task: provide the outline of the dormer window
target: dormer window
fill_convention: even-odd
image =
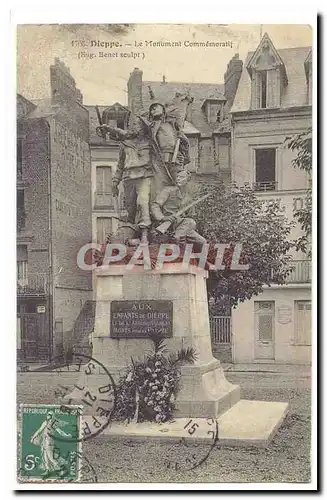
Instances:
[[[127,115],[129,114],[129,110],[123,106],[116,102],[114,105],[106,108],[103,112],[102,117],[103,123],[104,123],[113,127],[118,127],[122,129],[126,129]]]
[[[273,45],[268,35],[265,33],[257,49],[248,62],[247,69],[251,79],[251,108],[255,109],[276,108],[281,106],[281,94],[283,87],[287,85],[287,77],[284,63]]]
[[[207,122],[211,124],[222,121],[224,117],[223,113],[224,105],[224,104],[226,100],[225,98],[216,98],[212,97],[205,100],[202,105],[202,109],[204,112],[206,116]]]

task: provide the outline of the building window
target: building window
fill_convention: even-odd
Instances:
[[[230,146],[227,144],[219,144],[218,149],[218,154],[219,170],[222,171],[229,171],[230,169]]]
[[[28,261],[27,246],[25,245],[19,245],[17,248],[17,284],[22,287],[24,287],[28,285]]]
[[[280,68],[274,69],[260,70],[253,70],[252,74],[251,95],[251,109],[257,109],[278,108],[281,104],[281,77]]]
[[[255,190],[260,191],[271,191],[276,190],[277,186],[276,179],[276,148],[271,148],[263,149],[255,149]]]
[[[102,207],[111,207],[113,202],[112,193],[112,170],[110,166],[98,166],[96,169],[96,194],[95,205]]]
[[[208,123],[215,123],[218,121],[218,117],[219,105],[216,103],[209,103],[207,109],[207,117]]]
[[[303,198],[293,198],[293,210],[295,211],[302,210],[303,208],[304,202]]]
[[[22,344],[21,327],[21,318],[22,317],[18,316],[16,322],[16,347],[18,350],[22,349]]]
[[[295,343],[298,345],[311,345],[311,301],[295,301]]]
[[[310,51],[304,63],[305,70],[307,82],[307,104],[311,105],[312,103],[312,51]]]
[[[273,341],[274,337],[275,310],[275,305],[274,301],[254,301],[254,308],[256,320],[257,337],[259,341],[264,342]]]
[[[24,190],[19,189],[18,191],[17,189],[17,229],[20,230],[24,228],[25,226],[25,222],[26,216],[25,211]]]
[[[259,75],[260,83],[260,108],[266,108],[267,106],[267,71],[260,71]]]
[[[17,176],[18,180],[22,180],[22,139],[18,138],[17,141],[17,152],[16,156],[17,168]]]
[[[125,129],[125,119],[123,118],[118,118],[117,121],[117,127],[123,129]]]
[[[97,220],[97,242],[100,243],[105,243],[106,239],[112,232],[112,219],[109,217],[98,217]]]
[[[189,148],[190,159],[190,163],[187,168],[192,172],[196,172],[198,169],[198,138],[196,137],[188,137],[190,149]]]

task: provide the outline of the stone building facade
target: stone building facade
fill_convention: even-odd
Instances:
[[[311,47],[301,47],[277,50],[266,33],[255,52],[248,54],[231,111],[232,141],[231,180],[238,185],[252,185],[259,198],[266,201],[278,199],[290,220],[294,220],[293,211],[303,206],[305,194],[310,182],[307,172],[293,167],[292,160],[297,154],[286,147],[285,138],[307,131],[312,125],[312,108],[311,99],[312,79]],[[311,362],[311,262],[306,254],[294,251],[292,255],[294,269],[287,279],[287,284],[272,286],[256,297],[239,305],[232,313],[233,337],[233,361],[238,363],[266,362],[304,364]],[[301,228],[297,223],[292,231],[291,238],[295,239],[301,235]]]
[[[72,343],[72,337],[75,323],[91,296],[91,275],[81,270],[77,264],[77,254],[80,248],[92,240],[91,213],[91,178],[89,139],[89,118],[87,109],[83,106],[81,93],[77,88],[68,68],[57,58],[50,68],[51,95],[49,99],[30,102],[21,95],[17,96],[17,304],[17,349],[19,361],[34,362],[45,362],[69,349]]]

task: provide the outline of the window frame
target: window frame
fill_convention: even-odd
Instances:
[[[276,305],[275,300],[258,300],[254,302],[254,322],[256,342],[259,343],[275,343],[275,333],[276,311]],[[258,328],[259,324],[259,319],[258,319],[260,315],[264,315],[265,314],[271,316],[272,320],[271,325],[271,339],[260,339],[260,332]],[[264,308],[260,309],[260,305],[261,305],[266,303],[270,304],[271,308]]]
[[[259,70],[258,72],[260,81],[259,88],[260,86],[259,105],[259,109],[268,109],[268,71],[266,70]],[[263,95],[263,75],[265,75],[265,106],[262,105]]]
[[[300,303],[306,303],[306,304],[310,303],[310,311],[312,311],[312,305],[312,301],[308,299],[303,299],[299,300],[294,300],[294,330],[293,335],[292,344],[298,346],[311,347],[312,345],[312,312],[311,312],[310,316],[311,322],[311,327],[309,343],[303,342],[303,339],[299,339],[298,330],[298,320],[299,322],[298,314],[299,310],[296,306]]]
[[[94,205],[93,203],[94,208],[100,209],[109,208],[113,208],[114,206],[112,191],[112,180],[114,176],[114,169],[113,165],[106,163],[95,163],[95,171],[94,194]],[[98,177],[98,169],[110,169],[110,176],[111,180],[110,191],[101,190],[101,193],[98,189],[98,185],[97,181]],[[108,195],[108,203],[101,203],[98,196],[105,196]],[[102,180],[104,181],[104,172]],[[105,183],[103,181],[103,187]]]
[[[252,172],[252,185],[255,191],[259,193],[263,193],[267,192],[269,193],[278,191],[279,183],[279,144],[269,144],[252,146],[252,163],[253,167]],[[263,190],[255,189],[255,185],[257,184],[256,175],[256,151],[264,149],[275,149],[275,178],[274,185],[275,183],[274,189],[268,190]]]
[[[22,180],[23,176],[23,138],[19,136],[17,136],[16,141],[16,171],[18,180]],[[20,165],[20,168],[17,167]],[[18,153],[20,150],[20,154]]]
[[[96,240],[98,244],[102,244],[105,243],[105,239],[101,240],[99,238],[98,224],[98,220],[101,220],[106,219],[110,220],[110,224],[111,228],[110,229],[110,233],[112,233],[113,229],[113,217],[111,216],[105,216],[101,215],[96,217],[96,224],[95,222],[96,228]]]

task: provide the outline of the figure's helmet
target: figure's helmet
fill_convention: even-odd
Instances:
[[[161,113],[165,118],[166,114],[166,109],[165,105],[161,102],[159,101],[154,101],[156,102],[152,102],[149,108],[149,117],[150,119],[152,115],[153,117],[153,110],[158,106],[160,106],[162,110],[162,113]],[[159,114],[159,109],[158,112]]]

